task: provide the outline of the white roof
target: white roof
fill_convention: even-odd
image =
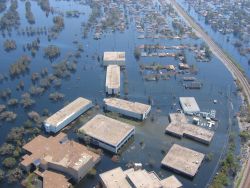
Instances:
[[[104,101],[106,105],[121,109],[128,111],[133,112],[140,114],[143,114],[147,112],[151,109],[151,106],[149,105],[137,102],[133,102],[117,98],[105,98]]]
[[[200,109],[194,97],[181,97],[179,98],[181,106],[184,112],[187,113],[200,112]]]
[[[114,89],[119,88],[120,88],[120,66],[116,65],[109,65],[107,66],[106,81],[106,87]]]
[[[126,175],[122,169],[120,168],[122,167],[117,167],[117,168],[110,170],[101,174],[100,173],[100,177],[102,181],[105,186],[105,187],[110,188],[132,188],[129,183],[128,183],[126,179]]]
[[[104,55],[103,60],[106,61],[125,61],[125,52],[104,52]]]
[[[124,138],[134,130],[134,126],[128,124],[105,116],[100,114],[98,114],[79,129],[79,131],[84,133],[85,134],[103,142],[104,142],[113,146],[117,146]]]
[[[44,123],[51,125],[49,126],[53,126],[57,127],[59,125],[64,121],[74,114],[79,111],[84,107],[92,103],[90,100],[80,97],[78,98],[63,108],[55,113],[44,121]]]

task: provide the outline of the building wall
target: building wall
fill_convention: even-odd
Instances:
[[[91,103],[87,105],[81,108],[81,109],[70,116],[65,120],[62,122],[57,126],[52,126],[52,125],[45,122],[44,124],[46,131],[47,132],[51,132],[56,133],[62,129],[71,122],[83,113],[92,107],[94,105]]]
[[[109,88],[107,85],[106,88],[106,93],[110,95],[115,95],[120,93],[120,87],[116,88]]]
[[[110,105],[106,104],[106,108],[108,111],[115,112],[122,114],[126,116],[132,117],[140,120],[144,119],[145,115],[146,114],[141,114],[134,112],[121,109],[113,106],[108,106]]]
[[[117,153],[120,148],[135,134],[135,129],[133,129],[122,141],[118,144],[116,152]]]
[[[79,182],[91,169],[95,166],[98,161],[99,163],[99,160],[95,162],[91,159],[92,160],[90,160],[78,170],[78,176],[77,174],[78,179],[77,181]]]
[[[93,138],[91,138],[91,143],[105,149],[110,151],[114,153],[117,153],[120,148],[127,142],[127,140],[135,134],[135,129],[133,129],[120,143],[116,146],[111,146],[111,145],[98,140]]]

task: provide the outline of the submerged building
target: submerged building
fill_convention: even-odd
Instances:
[[[184,113],[188,114],[199,113],[200,111],[200,109],[194,97],[181,97],[179,98],[180,104]]]
[[[146,119],[151,109],[151,106],[142,103],[134,102],[129,101],[117,98],[105,98],[104,101],[105,105],[105,109],[112,112],[116,112],[126,116],[141,120],[142,120]]]
[[[83,113],[85,112],[93,106],[92,101],[86,99],[81,97],[80,97],[75,100],[48,118],[44,121],[44,125],[46,132],[49,132],[56,133],[62,129],[71,122]]]
[[[117,65],[109,65],[107,66],[106,79],[106,83],[105,85],[106,89],[106,93],[110,95],[116,95],[120,93],[120,67]]]
[[[104,66],[113,65],[125,66],[125,52],[104,52],[103,63]]]
[[[116,168],[108,171],[101,174],[100,175],[101,181],[104,188],[178,188],[182,187],[182,183],[174,176],[171,176],[162,180],[159,178],[157,174],[153,171],[149,172],[143,169],[137,169],[131,168],[127,170],[124,171],[119,167]]]
[[[117,153],[122,146],[135,134],[135,130],[134,126],[119,121],[105,116],[100,114],[98,114],[93,118],[85,124],[78,130],[79,134],[79,136],[83,138],[86,136],[90,137],[90,142],[93,144],[108,150],[114,153]]]
[[[170,134],[180,138],[184,136],[197,141],[205,144],[209,144],[211,142],[214,135],[214,131],[211,131],[201,127],[188,123],[188,121],[184,113],[172,113],[170,115],[169,113],[170,124],[166,127],[165,132],[168,134]]]
[[[71,140],[68,140],[67,135],[63,133],[61,133],[54,137],[51,136],[47,138],[43,136],[39,135],[29,142],[23,146],[23,149],[29,153],[22,157],[21,164],[22,168],[28,172],[29,172],[33,169],[38,168],[43,169],[43,171],[57,171],[68,176],[74,180],[74,181],[79,182],[101,159],[99,155],[91,151],[83,145]],[[41,175],[42,177],[47,174],[42,171]],[[64,177],[61,175],[57,175],[61,178]]]
[[[166,155],[161,162],[162,165],[175,171],[179,173],[181,173],[189,177],[194,177],[196,174],[205,156],[204,154],[181,146],[176,144],[174,144],[170,149]]]

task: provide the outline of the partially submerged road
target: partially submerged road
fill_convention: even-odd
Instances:
[[[246,98],[248,102],[248,105],[250,105],[250,85],[247,78],[245,76],[239,69],[236,65],[226,54],[212,39],[184,10],[175,0],[168,0],[168,2],[172,4],[172,5],[176,11],[193,29],[197,36],[198,36],[204,40],[210,48],[210,49],[215,56],[224,64],[231,73],[234,78],[234,79],[238,80],[239,83]],[[250,186],[250,164],[249,160],[246,164],[245,170],[243,174],[242,182],[240,187],[245,188],[249,188]]]

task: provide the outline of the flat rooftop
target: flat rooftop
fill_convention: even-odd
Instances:
[[[161,162],[161,164],[169,168],[173,169],[186,175],[192,177],[196,174],[203,160],[205,155],[202,153],[186,148],[176,144],[174,144],[166,155]]]
[[[66,105],[65,107],[58,111],[54,114],[45,120],[45,123],[50,124],[52,126],[57,126],[75,113],[79,111],[84,107],[92,103],[90,100],[80,97],[78,98],[70,103],[71,104]]]
[[[179,98],[181,106],[184,112],[189,113],[195,112],[199,112],[200,110],[200,109],[194,97],[181,97]]]
[[[52,136],[47,138],[43,136],[39,135],[29,142],[23,146],[23,149],[31,153],[30,155],[25,155],[21,164],[24,166],[28,166],[38,160],[47,163],[54,163],[60,166],[67,168],[71,168],[77,171],[89,162],[96,163],[100,160],[100,156],[94,153],[87,148],[83,145],[68,139],[65,133],[61,133],[54,137]]]
[[[103,182],[107,188],[132,188],[132,187],[128,182],[126,179],[126,174],[124,172],[121,168],[122,167],[117,167],[117,168],[110,170],[101,174],[100,175],[101,178]]]
[[[104,52],[104,55],[103,60],[106,61],[125,61],[125,52]]]
[[[198,126],[190,124],[187,121],[185,114],[177,113],[172,113],[169,115],[171,123],[167,126],[165,130],[167,133],[171,133],[177,136],[181,136],[179,137],[186,136],[192,138],[205,143],[210,143],[214,135],[214,132]]]
[[[107,66],[106,81],[106,87],[111,88],[120,88],[120,66],[116,65],[109,65]]]
[[[126,171],[127,176],[133,184],[134,186],[139,188],[140,187],[155,187],[159,188],[162,187],[161,183],[157,176],[154,172],[148,172],[145,170],[133,170],[133,169],[127,172]]]
[[[128,124],[105,116],[100,114],[98,114],[79,129],[79,132],[82,132],[87,135],[91,137],[111,145],[113,146],[117,146],[122,140],[134,130],[134,126]]]
[[[106,188],[133,188],[131,187],[140,188],[163,188],[161,187],[168,188],[180,188],[182,185],[175,176],[171,176],[165,179],[161,180],[158,176],[154,171],[150,172],[146,171],[145,169],[141,169],[135,170],[132,168],[123,171],[120,166],[116,168],[108,171],[101,174],[100,173],[100,177],[102,181]]]
[[[42,173],[37,174],[43,178],[43,188],[69,188],[71,185],[72,184],[68,182],[68,178],[66,177],[62,174],[55,172],[47,170],[46,170]]]
[[[164,188],[180,188],[182,187],[182,183],[173,175],[169,177],[162,180],[161,181],[162,184]]]
[[[105,97],[104,102],[106,105],[121,109],[128,111],[133,112],[140,114],[143,114],[148,111],[151,107],[152,106],[141,103],[137,102],[133,102],[117,98],[106,98]]]

